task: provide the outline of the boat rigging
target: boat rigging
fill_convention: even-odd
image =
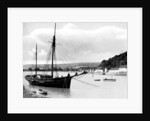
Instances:
[[[88,73],[86,72],[85,71],[79,74],[76,73],[76,74],[72,76],[68,73],[68,75],[63,77],[54,77],[54,58],[56,58],[55,53],[56,55],[55,51],[56,47],[56,22],[55,24],[54,30],[53,41],[51,43],[51,50],[48,52],[47,61],[48,64],[48,60],[50,59],[50,53],[51,55],[51,60],[52,58],[51,65],[51,75],[45,74],[37,74],[37,43],[36,46],[36,51],[35,56],[36,54],[36,59],[35,74],[33,75],[26,75],[25,78],[31,85],[35,85],[49,87],[64,88],[70,88],[71,83],[71,79],[76,76],[78,76]],[[48,66],[48,65],[49,64],[45,65]]]

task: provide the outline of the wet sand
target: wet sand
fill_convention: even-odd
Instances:
[[[23,86],[23,97],[26,98],[34,98],[32,97],[36,98],[39,98],[39,96],[34,93],[33,92],[28,90]],[[46,97],[42,96],[41,95],[41,99],[43,97],[44,98]]]

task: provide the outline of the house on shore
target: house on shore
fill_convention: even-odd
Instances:
[[[103,70],[102,67],[97,67],[99,68],[96,68],[94,72],[96,73],[103,74]]]
[[[120,66],[119,68],[113,68],[109,70],[106,74],[111,75],[116,75],[123,76],[127,76],[127,66],[126,65],[122,65],[124,66]]]

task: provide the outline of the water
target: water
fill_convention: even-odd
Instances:
[[[25,76],[26,75],[34,73],[35,72],[22,72],[24,73],[23,82],[24,89],[23,96],[25,98],[30,98],[34,97],[38,98],[127,98],[127,88],[128,90],[127,76],[112,76],[108,75],[92,74],[88,74],[77,77],[75,77],[71,80],[71,84],[70,89],[56,88],[47,87],[35,86],[30,85],[26,79],[24,78]],[[39,89],[42,89],[48,92],[48,95],[43,95],[39,93]],[[102,80],[105,78],[112,78],[117,80],[115,81],[106,81]],[[62,75],[64,76],[68,74],[68,72],[63,72],[59,72],[60,77]],[[76,73],[70,72],[69,73],[72,75]],[[100,79],[100,81],[95,81],[95,79]],[[35,91],[36,91],[36,93],[32,92]],[[40,72],[38,73],[42,73],[44,72]]]

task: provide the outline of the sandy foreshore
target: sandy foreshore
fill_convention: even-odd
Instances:
[[[23,87],[23,98],[47,98],[45,96],[39,95],[38,95],[36,91],[36,94],[31,91],[26,89],[24,85]]]
[[[35,97],[35,98],[39,96],[37,96],[32,94],[32,92],[28,90],[23,86],[23,98],[31,98]]]

